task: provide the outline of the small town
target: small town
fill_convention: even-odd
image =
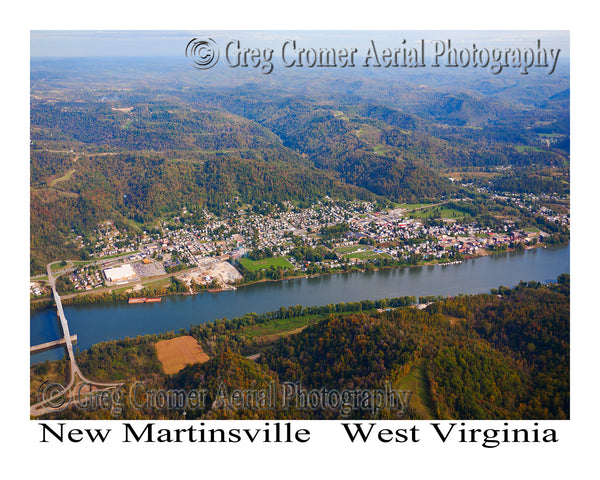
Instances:
[[[93,248],[92,259],[74,263],[66,277],[70,294],[124,285],[131,286],[131,292],[142,289],[144,281],[173,276],[185,283],[192,293],[194,284],[211,290],[234,289],[236,285],[261,280],[384,267],[458,263],[467,258],[513,249],[532,248],[550,234],[538,228],[516,228],[514,221],[504,220],[501,228],[486,227],[454,209],[443,210],[450,201],[419,205],[403,205],[378,210],[376,203],[363,201],[340,202],[327,197],[306,209],[286,203],[271,208],[269,213],[256,213],[248,205],[219,217],[204,209],[194,213],[185,208],[178,214],[164,219],[158,227],[134,237],[118,229],[111,220],[98,225],[94,244],[86,243],[80,235],[74,238],[80,248]],[[539,198],[533,195],[498,194],[484,191],[494,199],[540,216],[557,225],[569,225],[569,215],[557,213],[542,205]],[[32,299],[48,294],[42,278],[31,278],[30,293]],[[455,199],[452,204],[468,204],[470,199]],[[547,200],[565,200],[545,195]]]

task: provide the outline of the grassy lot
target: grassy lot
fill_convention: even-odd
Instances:
[[[276,319],[262,323],[249,326],[244,328],[244,333],[254,338],[282,336],[288,335],[294,333],[298,333],[299,329],[326,319],[330,314],[323,315],[319,314],[313,314],[299,317]],[[337,313],[331,314],[338,316],[342,315],[371,314],[375,313],[376,309],[366,310],[358,312],[353,312]]]
[[[523,231],[527,233],[538,233],[541,231],[538,228],[534,227],[525,227],[527,228],[523,228]]]
[[[411,391],[411,396],[409,402],[409,407],[416,412],[420,419],[430,419],[434,418],[429,397],[425,376],[425,359],[419,359],[412,367],[409,373],[394,384],[393,388],[398,391]]]
[[[537,147],[531,146],[526,146],[518,145],[520,146],[515,146],[516,150],[520,153],[525,153],[529,151],[542,152],[544,152],[545,151]]]
[[[264,323],[252,325],[245,328],[245,333],[252,337],[260,337],[287,333],[317,322],[322,320],[327,317],[320,315],[308,315],[299,317],[279,319],[272,320]]]
[[[58,261],[54,263],[50,266],[52,272],[60,270],[67,268],[68,264],[62,265],[62,261]]]
[[[170,286],[171,282],[170,276],[165,278],[161,278],[149,281],[141,280],[135,284],[140,284],[144,287],[148,286],[157,287],[165,286],[166,287]],[[122,293],[132,289],[134,285],[130,284],[119,288],[112,288],[112,291],[116,293]]]
[[[274,257],[261,260],[255,261],[248,258],[240,258],[239,261],[242,266],[249,271],[255,271],[264,269],[268,269],[272,266],[276,268],[278,267],[289,268],[294,268],[292,264],[289,261],[282,257]]]
[[[337,254],[344,254],[356,252],[356,251],[364,249],[365,247],[361,245],[356,245],[352,246],[340,247],[335,250]]]
[[[376,145],[373,150],[376,155],[384,155],[390,151],[390,148],[385,145],[379,144],[380,145]]]
[[[453,208],[449,208],[442,205],[441,206],[428,208],[414,211],[410,215],[411,218],[427,218],[434,214],[435,217],[444,218],[456,219],[465,216],[465,212],[460,211]],[[433,212],[439,211],[439,215]]]

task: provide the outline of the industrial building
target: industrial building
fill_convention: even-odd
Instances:
[[[106,269],[103,272],[107,281],[112,282],[122,282],[134,279],[136,276],[136,274],[131,265],[132,264],[125,264],[117,267]]]

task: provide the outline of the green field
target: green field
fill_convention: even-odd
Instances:
[[[296,317],[269,320],[268,322],[254,324],[244,328],[244,333],[252,337],[258,337],[274,335],[284,335],[293,333],[297,333],[297,329],[325,320],[330,314],[323,315],[319,314],[313,314]],[[359,312],[349,312],[336,315],[354,315],[358,313],[372,314],[377,311],[373,309]]]
[[[255,261],[248,258],[240,258],[239,262],[246,270],[251,271],[255,271],[264,269],[268,269],[272,266],[275,268],[279,267],[286,268],[294,268],[292,264],[289,261],[282,257],[274,257],[261,260]]]
[[[139,282],[144,288],[149,286],[152,287],[163,287],[161,286],[167,287],[171,284],[171,280],[168,276],[167,278],[162,278],[156,279],[149,281],[143,281]],[[132,289],[132,284],[120,288],[112,289],[113,292],[118,293],[123,293],[127,291]]]
[[[356,252],[356,251],[364,249],[366,247],[359,245],[356,245],[352,246],[340,247],[335,250],[337,254],[346,254]]]
[[[321,315],[305,315],[305,316],[290,318],[279,319],[273,320],[263,323],[252,325],[244,329],[245,333],[252,337],[260,337],[270,335],[284,334],[314,323],[324,319],[325,317]]]
[[[433,214],[435,218],[443,218],[456,219],[461,218],[466,215],[469,216],[465,212],[452,208],[448,208],[442,205],[438,206],[424,209],[414,211],[410,215],[411,218],[429,218]],[[436,213],[433,212],[440,212]]]
[[[390,150],[389,147],[385,146],[386,145],[378,144],[380,145],[376,145],[373,150],[376,155],[385,155]]]
[[[515,146],[516,150],[520,153],[525,153],[531,151],[538,152],[542,152],[546,151],[540,148],[532,146],[526,146],[518,145],[520,146]]]
[[[341,247],[336,249],[336,253],[345,257],[346,258],[356,258],[362,260],[368,259],[383,258],[391,258],[390,256],[384,253],[377,253],[362,245],[357,246]]]
[[[67,268],[68,264],[62,265],[62,263],[61,261],[57,261],[57,262],[52,263],[50,267],[52,272],[60,270]]]
[[[355,258],[363,260],[367,259],[384,258],[392,258],[389,255],[381,253],[376,253],[372,251],[362,251],[364,252],[360,252],[343,255],[349,258]]]

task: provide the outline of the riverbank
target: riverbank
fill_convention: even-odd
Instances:
[[[486,293],[501,286],[511,287],[522,281],[554,282],[561,273],[570,273],[570,247],[542,249],[499,255],[489,255],[472,261],[466,260],[459,264],[435,268],[405,268],[380,270],[366,273],[354,272],[347,274],[321,275],[310,278],[303,277],[284,282],[263,282],[216,295],[170,295],[163,298],[162,302],[131,305],[124,301],[73,305],[65,306],[65,313],[69,321],[70,331],[78,334],[78,348],[84,350],[101,341],[187,329],[191,326],[224,318],[236,318],[250,312],[262,313],[298,305],[324,305],[359,301],[365,299],[379,299],[412,296],[423,298],[434,296],[456,296],[461,294]],[[30,343],[35,345],[60,338],[61,332],[55,309],[49,308],[30,313]],[[61,352],[46,352],[32,357],[32,363],[61,356]]]
[[[74,305],[116,302],[128,302],[130,298],[167,296],[176,295],[190,295],[190,293],[179,291],[162,292],[158,293],[154,288],[150,291],[146,290],[150,284],[166,280],[174,277],[184,271],[156,277],[152,277],[141,283],[145,288],[132,295],[127,295],[122,292],[141,282],[123,285],[116,289],[112,287],[104,287],[95,291],[78,292],[61,295],[61,299],[64,305]],[[400,265],[380,266],[369,268],[360,268],[355,265],[348,270],[340,269],[309,274],[303,273],[285,276],[278,279],[265,278],[258,280],[234,284],[235,289],[265,283],[269,283],[306,278],[312,278],[345,273],[358,273],[395,270],[399,270],[407,268],[415,268],[439,265],[443,266],[456,263],[456,261],[436,261],[420,262],[414,265]],[[482,250],[476,254],[463,256],[458,262],[462,262],[495,255],[499,255],[518,251],[514,248],[508,248],[501,251]],[[55,301],[50,297],[30,301],[30,312],[39,311],[53,306]],[[194,295],[201,293],[217,293],[234,290],[231,286],[223,289],[202,289],[192,294]],[[547,246],[542,243],[523,247],[525,251]]]

